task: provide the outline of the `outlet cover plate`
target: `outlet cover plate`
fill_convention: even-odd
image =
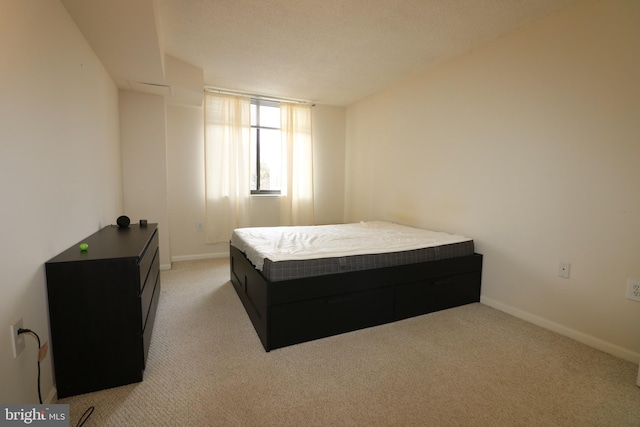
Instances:
[[[18,335],[17,332],[19,329],[23,328],[23,319],[21,318],[17,320],[10,325],[10,335],[12,343],[13,356],[14,358],[18,357],[25,348],[24,334]]]
[[[568,278],[570,277],[570,268],[571,264],[569,262],[561,261],[559,262],[558,271],[558,275],[559,277]]]
[[[638,301],[640,302],[640,280],[629,278],[627,284],[628,284],[627,293],[627,299]]]

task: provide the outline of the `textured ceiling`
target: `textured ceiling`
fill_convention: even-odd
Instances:
[[[570,0],[252,0],[155,0],[164,52],[203,69],[205,84],[217,87],[267,95],[310,100],[320,103],[344,106],[486,42],[522,27],[576,1]]]
[[[578,0],[91,0],[61,0],[64,5],[118,86],[123,89],[156,93],[159,89],[171,92],[174,99],[188,85],[189,101],[198,105],[202,84],[225,89],[286,98],[302,99],[330,105],[344,106],[496,38],[527,25]]]

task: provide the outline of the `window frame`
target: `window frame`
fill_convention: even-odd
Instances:
[[[256,140],[255,144],[256,156],[256,189],[250,189],[250,195],[282,195],[282,189],[274,190],[264,190],[260,188],[260,175],[261,171],[260,166],[260,156],[261,152],[260,139],[260,129],[283,131],[281,127],[260,126],[260,105],[275,107],[280,108],[280,103],[279,101],[256,98],[251,98],[251,104],[256,106],[256,124],[250,124],[251,130],[256,129]],[[253,150],[253,142],[251,148]]]

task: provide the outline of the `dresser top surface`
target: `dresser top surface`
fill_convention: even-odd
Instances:
[[[157,229],[157,224],[148,224],[145,228],[138,225],[133,225],[123,228],[113,225],[105,227],[62,252],[47,262],[49,264],[64,262],[91,261],[95,261],[120,258],[132,258],[136,259],[141,257],[148,243],[152,238]],[[87,251],[82,251],[79,245],[83,243],[87,243],[88,247]]]

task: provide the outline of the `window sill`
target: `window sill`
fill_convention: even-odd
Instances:
[[[250,194],[250,197],[265,198],[277,198],[281,197],[281,194],[275,194],[265,193],[259,194],[261,193],[256,193],[254,194]]]

